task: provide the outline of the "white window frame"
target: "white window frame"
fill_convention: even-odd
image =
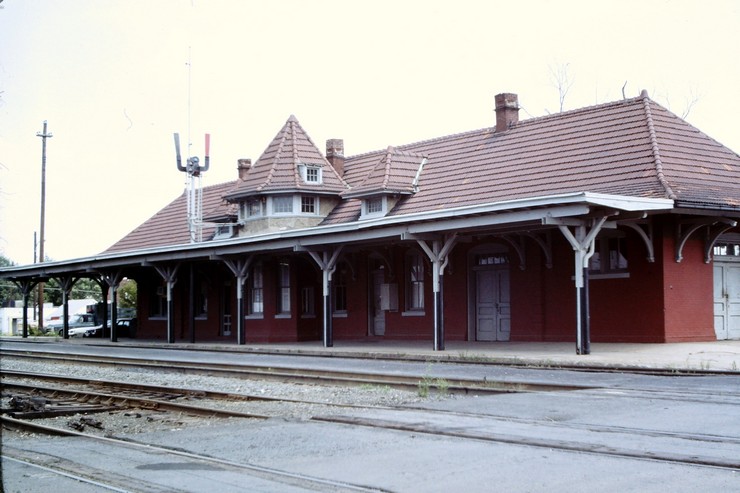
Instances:
[[[387,213],[387,197],[383,195],[384,196],[377,196],[366,198],[362,200],[362,206],[360,219],[367,219],[380,217],[384,217]],[[380,210],[370,212],[370,205],[379,200],[381,206]]]
[[[263,318],[264,314],[264,283],[263,266],[261,262],[257,262],[252,268],[251,276],[249,276],[247,290],[247,318]]]
[[[278,195],[272,197],[270,206],[271,214],[276,216],[285,215],[293,215],[295,208],[295,197],[290,195]],[[280,209],[284,209],[287,204],[290,204],[290,210],[278,210],[278,206],[280,205]]]
[[[301,195],[299,198],[300,204],[300,208],[301,214],[308,215],[315,215],[319,214],[319,199],[317,196],[307,195]],[[308,200],[312,200],[312,205],[313,211],[309,212],[304,210],[304,200],[308,204]]]
[[[318,185],[322,184],[323,176],[322,170],[322,166],[313,164],[304,164],[306,163],[298,165],[299,172],[304,183],[312,185]],[[314,177],[316,179],[308,179]]]
[[[276,318],[291,318],[291,275],[290,264],[286,261],[281,261],[278,263],[277,276],[277,293],[276,314]]]
[[[404,314],[420,313],[424,313],[425,309],[425,274],[426,268],[423,256],[421,252],[414,250],[410,250],[405,256],[405,271],[406,289],[405,310]]]

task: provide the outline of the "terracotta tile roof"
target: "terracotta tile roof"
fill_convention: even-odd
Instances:
[[[401,151],[390,145],[373,168],[359,185],[342,193],[343,198],[352,198],[365,197],[382,194],[399,194],[404,195],[413,193],[417,190],[415,180],[426,161],[426,157],[417,153]]]
[[[338,176],[294,118],[290,118],[246,176],[247,179],[204,188],[203,207],[206,217],[234,217],[234,205],[225,200],[253,194],[311,190],[339,194],[353,186],[322,224],[351,222],[359,219],[361,202],[356,198],[375,193],[398,193],[401,197],[389,216],[575,192],[603,193],[644,198],[674,198],[679,207],[722,208],[740,212],[740,157],[642,94],[640,97],[522,121],[510,129],[500,132],[486,128],[346,158],[344,178]],[[113,246],[108,251],[121,251],[189,242],[184,194],[178,198]],[[318,186],[303,183],[297,171],[298,162],[323,166],[323,184]],[[429,158],[419,177],[417,192],[412,185],[422,155]],[[214,229],[205,228],[203,238],[209,238]]]
[[[301,126],[295,116],[291,115],[283,127],[260,157],[247,172],[243,179],[234,190],[227,196],[229,200],[247,196],[268,193],[299,191],[305,191],[337,194],[348,189],[347,185],[321,153]],[[298,168],[299,163],[322,167],[322,184],[308,184],[301,178]]]
[[[703,206],[731,208],[740,208],[740,156],[657,104],[649,102],[650,115],[655,128],[655,140],[663,175],[679,206]]]
[[[493,127],[397,147],[401,150],[427,155],[429,159],[420,177],[418,193],[401,199],[389,215],[395,215],[571,192],[590,192],[654,198],[672,198],[672,192],[677,200],[699,204],[737,207],[740,199],[740,157],[644,96],[523,121],[505,132],[496,132]],[[351,185],[361,186],[385,150],[346,158],[344,179]],[[349,221],[358,218],[358,205],[344,203],[332,212],[323,224]]]
[[[187,222],[187,194],[185,190],[181,195],[131,232],[106,250],[106,252],[119,252],[171,245],[184,244],[190,243],[189,229]],[[237,182],[228,182],[220,184],[203,187],[203,211],[213,211],[222,201],[222,196],[234,187]],[[211,239],[216,229],[212,226],[205,226],[203,230],[203,239]]]

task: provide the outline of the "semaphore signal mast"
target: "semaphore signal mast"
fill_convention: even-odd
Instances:
[[[191,244],[192,243],[202,242],[202,231],[203,227],[202,212],[202,183],[201,174],[206,172],[209,168],[210,134],[205,134],[205,150],[204,165],[200,165],[199,157],[193,156],[188,158],[184,167],[182,164],[180,149],[179,134],[174,132],[174,139],[176,151],[177,170],[187,173],[187,217]]]

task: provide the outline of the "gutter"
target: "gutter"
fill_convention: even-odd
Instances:
[[[519,222],[524,219],[531,220],[532,209],[537,209],[570,206],[598,206],[630,212],[639,211],[664,211],[674,208],[674,201],[669,199],[643,198],[585,192],[574,192],[563,194],[521,199],[515,199],[479,205],[463,206],[437,211],[429,211],[328,225],[221,240],[215,240],[194,244],[183,244],[124,252],[117,252],[61,261],[0,269],[0,278],[19,274],[65,272],[75,265],[85,269],[85,264],[97,264],[96,268],[122,266],[132,262],[136,263],[173,260],[185,258],[208,258],[214,255],[235,253],[257,243],[261,250],[275,250],[292,247],[301,243],[301,239],[340,234],[355,234],[378,229],[376,237],[393,236],[409,228],[417,229],[420,222],[444,221],[446,228],[454,228],[457,222],[470,224],[470,216],[503,215],[490,224],[499,224]],[[588,208],[570,210],[575,215],[588,214]],[[485,221],[480,221],[480,226],[486,226]],[[237,250],[233,252],[222,252],[231,249]],[[434,229],[432,222],[428,227]],[[57,267],[66,267],[57,271]]]

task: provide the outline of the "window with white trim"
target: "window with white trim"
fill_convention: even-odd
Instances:
[[[424,311],[424,261],[420,252],[414,251],[410,251],[406,256],[406,311]]]
[[[318,197],[312,196],[301,196],[301,213],[306,214],[318,214],[318,209],[317,203],[318,201]]]
[[[281,261],[278,265],[278,282],[277,305],[277,313],[283,315],[290,314],[291,308],[291,298],[290,293],[291,289],[290,282],[290,264],[286,261]]]
[[[248,281],[247,296],[248,302],[247,311],[248,315],[258,316],[263,315],[264,309],[264,285],[262,265],[261,263],[257,263],[252,267],[252,271]]]
[[[289,196],[276,196],[272,197],[272,212],[275,214],[288,214],[293,212],[293,196],[287,195]]]
[[[320,165],[304,164],[299,164],[299,170],[300,174],[303,181],[308,184],[322,184],[322,168]]]
[[[384,216],[387,212],[387,196],[377,196],[363,199],[360,219],[365,219]]]

